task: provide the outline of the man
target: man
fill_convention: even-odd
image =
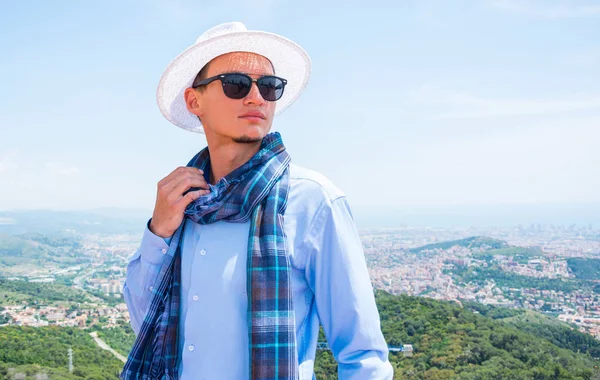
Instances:
[[[139,249],[129,262],[123,291],[137,338],[121,375],[125,379],[312,379],[320,323],[339,367],[339,379],[391,379],[392,372],[360,240],[344,194],[321,174],[291,164],[280,134],[270,132],[274,115],[290,105],[300,94],[307,83],[310,71],[310,59],[298,45],[275,34],[247,30],[242,23],[228,23],[210,29],[168,66],[160,81],[157,97],[161,111],[169,121],[187,130],[205,133],[208,146],[197,154],[186,167],[177,168],[158,183],[156,204]]]

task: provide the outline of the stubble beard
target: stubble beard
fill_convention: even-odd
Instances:
[[[233,140],[234,142],[244,144],[248,144],[260,142],[263,139],[261,138],[250,137],[246,135],[243,135],[239,137],[234,137]]]

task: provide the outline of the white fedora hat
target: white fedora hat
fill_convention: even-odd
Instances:
[[[311,61],[306,52],[297,44],[283,37],[276,34],[260,31],[247,30],[242,22],[233,22],[218,25],[205,32],[197,39],[196,43],[177,56],[166,68],[160,80],[157,91],[157,100],[160,110],[167,120],[179,127],[194,132],[205,133],[198,117],[188,111],[184,98],[185,89],[191,87],[193,81],[201,69],[213,59],[221,55],[232,52],[249,52],[261,55],[270,60],[274,67],[276,75],[288,80],[283,95],[276,103],[275,114],[279,114],[296,100],[307,84],[311,69]]]

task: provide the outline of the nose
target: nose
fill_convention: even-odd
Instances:
[[[246,96],[244,99],[244,104],[249,105],[262,105],[266,102],[262,96],[259,91],[257,83],[253,80],[250,91]]]

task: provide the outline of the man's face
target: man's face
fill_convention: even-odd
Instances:
[[[201,118],[207,137],[217,137],[229,139],[238,142],[253,142],[260,141],[271,129],[276,103],[264,100],[257,87],[256,83],[252,84],[251,90],[247,96],[241,99],[231,99],[224,94],[221,81],[217,80],[209,84],[193,90],[197,94],[198,108],[189,110]],[[223,55],[214,59],[209,63],[206,78],[225,73],[244,73],[255,79],[265,75],[274,75],[272,63],[266,58],[257,54],[242,52],[236,52]],[[251,111],[259,111],[263,117],[244,116]]]

